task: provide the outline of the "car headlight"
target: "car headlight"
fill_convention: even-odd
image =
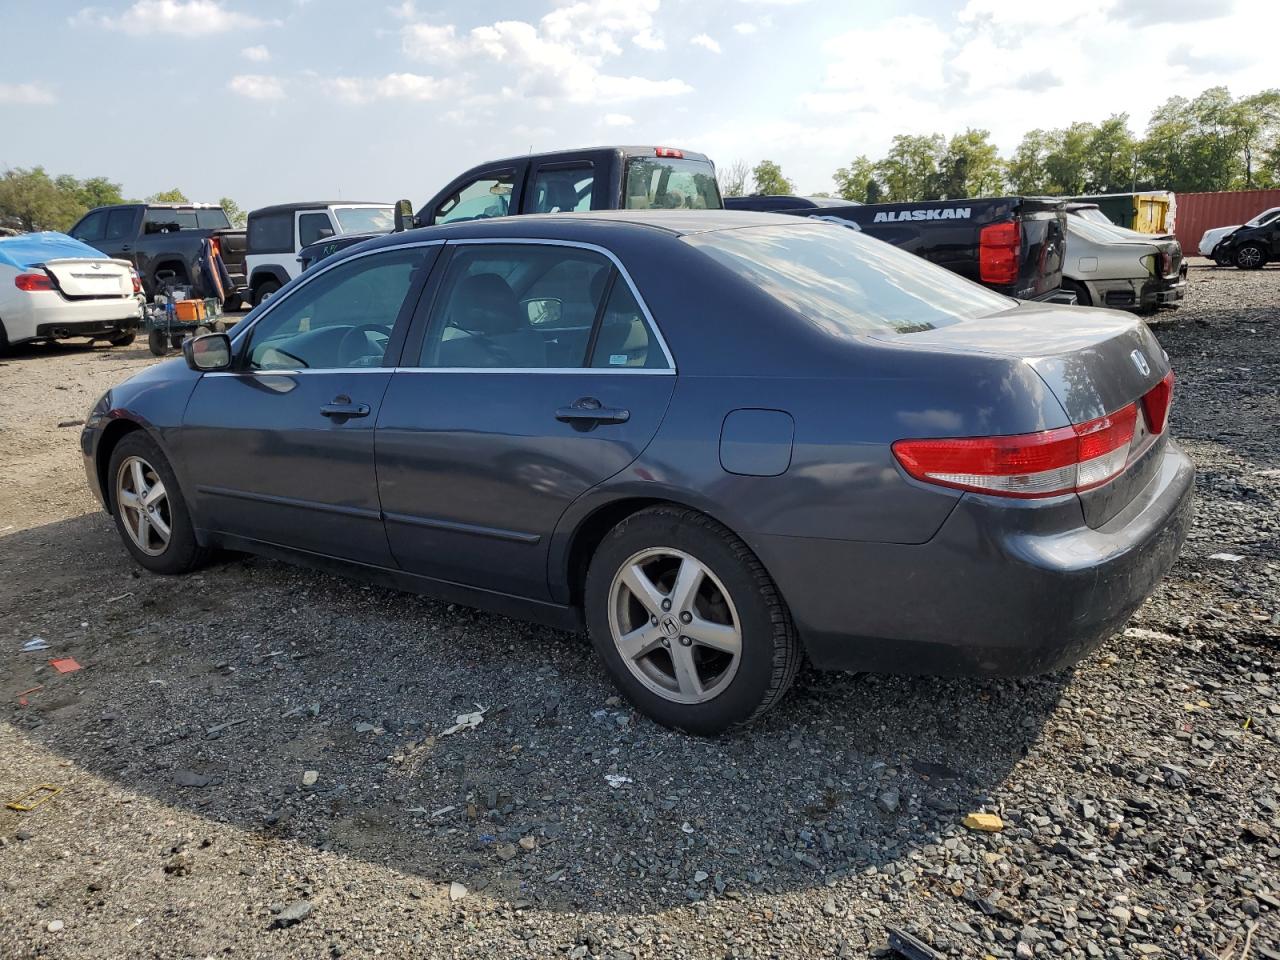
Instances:
[[[86,426],[93,426],[105,418],[111,409],[111,391],[109,390],[101,395],[91,408],[86,418]]]

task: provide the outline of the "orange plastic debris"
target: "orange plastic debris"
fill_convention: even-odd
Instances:
[[[73,657],[51,659],[49,662],[58,672],[63,674],[77,671],[83,668]]]

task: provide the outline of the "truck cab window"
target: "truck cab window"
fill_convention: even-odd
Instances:
[[[431,223],[438,224],[499,217],[508,215],[514,184],[514,174],[505,172],[480,178],[463,187],[455,194],[441,203],[433,213]]]
[[[532,202],[527,205],[530,213],[552,213],[591,210],[594,177],[591,164],[583,164],[578,166],[546,169],[539,170],[535,178]]]

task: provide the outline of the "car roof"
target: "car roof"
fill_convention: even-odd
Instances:
[[[365,201],[337,199],[333,200],[324,200],[283,203],[257,208],[249,212],[248,217],[254,217],[260,215],[311,209],[322,209],[331,206],[377,206],[394,207],[392,203],[385,201]]]
[[[629,157],[635,156],[656,158],[655,150],[659,149],[659,145],[602,145],[558,150],[539,153],[505,157],[473,165],[472,170],[476,167],[488,167],[530,161],[554,160],[559,158],[572,159],[577,155],[597,153],[617,152]],[[681,148],[665,148],[679,150],[684,159],[705,161],[709,159],[705,154]],[[672,157],[663,159],[681,159]]]

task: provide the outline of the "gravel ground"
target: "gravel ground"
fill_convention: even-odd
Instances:
[[[944,680],[809,674],[761,725],[719,741],[696,740],[658,728],[619,703],[584,639],[264,561],[231,557],[183,581],[140,574],[84,488],[75,426],[101,389],[153,361],[144,349],[33,348],[0,362],[0,800],[48,783],[62,791],[33,813],[0,809],[0,957],[185,957],[782,958],[883,956],[887,926],[904,927],[950,957],[1280,957],[1280,332],[1280,268],[1248,273],[1196,265],[1186,305],[1156,328],[1179,374],[1172,426],[1199,465],[1197,523],[1174,571],[1121,634],[1068,674],[1025,681]],[[1000,833],[966,829],[964,816],[982,810],[1004,818]],[[74,656],[84,669],[61,676],[46,665],[50,656]],[[485,708],[480,726],[450,734],[458,714]],[[33,636],[47,640],[48,652],[19,652]]]

